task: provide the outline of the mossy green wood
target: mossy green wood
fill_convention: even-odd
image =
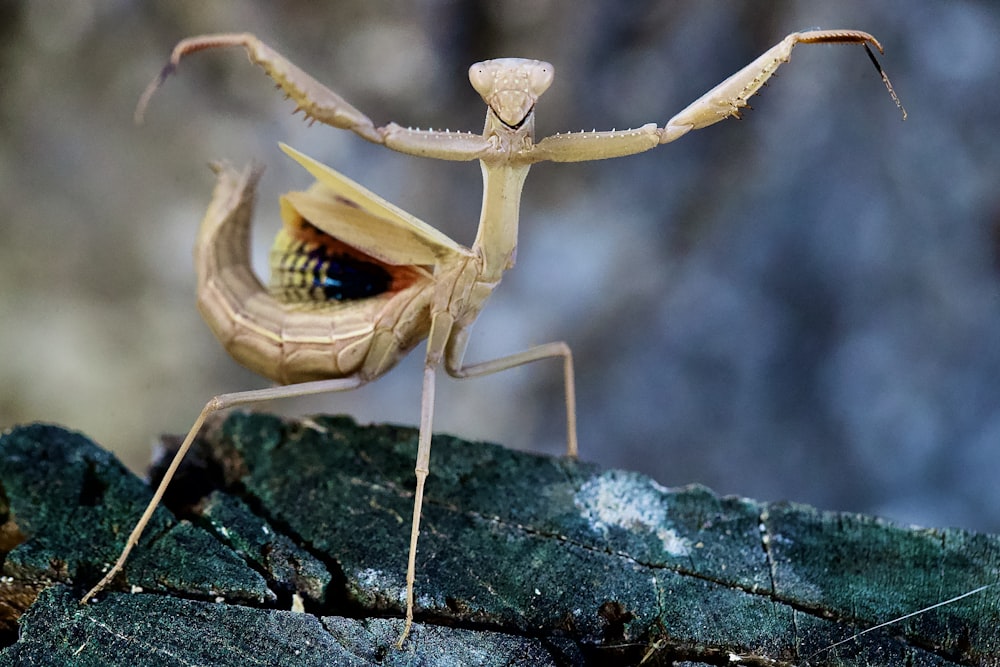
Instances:
[[[400,630],[406,579],[399,556],[407,549],[416,431],[392,426],[360,427],[349,419],[319,417],[296,423],[265,415],[236,414],[208,431],[204,452],[229,472],[230,493],[213,493],[199,505],[201,527],[175,520],[164,510],[120,583],[170,594],[107,594],[99,604],[79,608],[75,600],[111,556],[149,492],[109,456],[78,435],[44,425],[16,429],[0,438],[0,478],[8,511],[6,533],[21,535],[5,558],[1,593],[48,579],[72,585],[45,592],[22,619],[21,639],[0,655],[0,664],[64,664],[41,656],[70,656],[73,664],[178,664],[175,659],[214,664],[322,664],[322,660],[384,665],[419,658],[429,665],[460,655],[469,664],[581,664],[689,661],[730,665],[729,655],[745,656],[745,664],[848,665],[1000,665],[1000,586],[827,650],[822,649],[866,628],[999,579],[1000,537],[958,531],[905,528],[869,517],[717,496],[701,486],[667,489],[640,475],[444,437],[434,438],[435,468],[428,487],[417,584],[418,628],[402,653],[391,647]],[[304,599],[305,613],[288,612],[294,592]]]

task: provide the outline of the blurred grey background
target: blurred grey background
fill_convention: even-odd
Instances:
[[[256,217],[256,266],[264,273],[281,191],[307,186],[309,178],[277,150],[283,140],[354,178],[466,244],[473,240],[481,193],[479,166],[422,161],[372,146],[346,132],[305,124],[240,51],[194,55],[154,99],[143,128],[132,124],[134,102],[180,38],[204,32],[253,31],[379,122],[480,131],[485,110],[465,78],[468,65],[483,58],[514,55],[552,61],[558,76],[537,110],[538,133],[633,126],[665,120],[793,30],[852,27],[873,32],[887,47],[883,62],[911,116],[904,124],[860,46],[802,45],[742,121],[727,121],[640,156],[590,164],[534,166],[525,188],[518,264],[484,310],[467,359],[494,358],[544,341],[565,339],[576,352],[582,458],[648,473],[665,485],[701,482],[722,493],[872,513],[924,525],[1000,531],[1000,218],[998,116],[1000,89],[1000,5],[990,2],[588,2],[577,0],[490,2],[169,2],[6,0],[0,11],[0,427],[40,419],[80,429],[141,470],[157,433],[183,433],[211,395],[267,385],[231,361],[200,320],[194,304],[191,248],[214,181],[205,164],[220,157],[267,164]],[[439,383],[436,430],[556,454],[565,445],[559,364],[542,363],[483,379]],[[357,392],[280,405],[281,411],[349,413],[362,421],[417,423],[421,356],[417,352],[389,376]]]

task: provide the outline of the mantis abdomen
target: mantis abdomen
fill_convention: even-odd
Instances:
[[[429,323],[426,313],[432,294],[425,287],[431,276],[412,267],[385,265],[298,219],[288,219],[276,242],[275,255],[282,259],[268,290],[251,270],[249,224],[259,170],[239,171],[221,164],[213,203],[202,222],[195,256],[199,310],[210,328],[238,363],[282,385],[315,380],[356,376],[367,381],[384,373],[428,335]],[[310,284],[319,277],[336,278],[320,269],[307,253],[322,246],[333,256],[344,255],[354,276],[347,279],[350,298],[301,298],[303,292],[323,293],[322,285]]]

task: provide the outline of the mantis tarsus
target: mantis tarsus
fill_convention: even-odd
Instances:
[[[216,396],[207,403],[184,440],[116,563],[82,601],[86,602],[118,576],[178,466],[208,415],[229,407],[287,397],[354,389],[384,374],[422,340],[427,339],[416,467],[416,482],[406,580],[405,623],[399,644],[405,640],[413,620],[415,560],[424,487],[429,470],[435,379],[439,367],[456,378],[481,376],[542,359],[560,359],[563,365],[567,422],[567,455],[576,456],[577,444],[572,355],[565,342],[549,343],[491,361],[465,365],[464,356],[471,326],[506,270],[514,264],[521,189],[531,164],[542,161],[575,162],[625,156],[643,152],[739,113],[799,43],[853,42],[865,47],[895,102],[900,104],[869,46],[882,47],[872,35],[851,29],[793,33],[670,119],[663,128],[651,123],[635,129],[558,134],[534,141],[534,106],[553,80],[554,68],[544,61],[509,58],[475,63],[468,72],[472,85],[488,106],[483,133],[407,129],[393,123],[379,127],[357,109],[250,34],[223,34],[186,38],[175,47],[167,67],[143,94],[135,114],[140,120],[152,94],[188,54],[209,48],[242,46],[310,120],[352,131],[367,140],[407,154],[445,160],[480,161],[485,188],[477,237],[469,249],[327,167],[286,146],[281,148],[317,179],[307,191],[287,193],[280,201],[284,224],[272,252],[273,278],[268,289],[252,273],[248,254],[249,222],[259,170],[217,165],[217,186],[197,239],[198,305],[209,326],[235,359],[281,386]]]

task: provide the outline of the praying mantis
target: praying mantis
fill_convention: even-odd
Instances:
[[[569,457],[578,455],[573,360],[566,342],[553,342],[488,361],[466,365],[464,358],[471,327],[505,271],[514,265],[522,187],[531,164],[538,162],[578,162],[633,155],[676,140],[688,132],[736,116],[789,56],[795,44],[854,43],[863,45],[905,120],[905,112],[869,46],[883,49],[871,34],[854,30],[819,30],[793,33],[659,127],[654,123],[627,130],[562,133],[534,140],[535,104],[553,81],[554,69],[548,62],[515,58],[488,60],[470,66],[469,81],[488,107],[483,133],[404,128],[394,123],[379,127],[364,114],[251,34],[217,34],[188,38],[177,44],[166,67],[142,95],[135,115],[140,121],[152,95],[187,55],[207,49],[241,46],[309,120],[351,131],[366,140],[404,154],[453,161],[480,161],[484,190],[478,233],[469,249],[330,168],[283,144],[280,148],[310,173],[316,182],[305,191],[287,193],[280,200],[283,225],[271,253],[271,286],[265,287],[251,271],[249,255],[249,227],[259,169],[237,170],[227,164],[216,164],[217,184],[197,238],[195,254],[198,306],[209,326],[236,361],[279,384],[270,388],[217,395],[206,404],[186,436],[116,562],[82,600],[85,604],[119,575],[177,469],[208,416],[225,408],[270,400],[355,389],[383,375],[420,342],[426,340],[413,507],[406,578],[405,621],[398,645],[406,640],[414,618],[414,586],[422,501],[429,470],[436,376],[441,368],[455,379],[483,376],[544,359],[562,361]]]

